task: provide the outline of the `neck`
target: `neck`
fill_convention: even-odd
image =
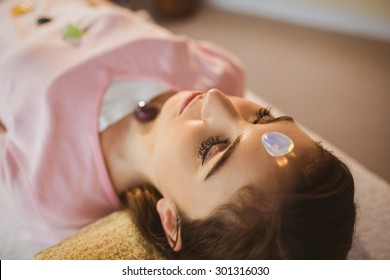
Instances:
[[[100,138],[103,154],[107,169],[110,175],[111,181],[115,190],[119,194],[135,185],[149,181],[146,178],[146,167],[150,165],[146,162],[149,157],[145,156],[147,150],[141,135],[137,132],[138,124],[132,115],[129,115],[109,127],[100,134]]]
[[[113,186],[118,194],[132,187],[142,184],[151,184],[155,175],[152,166],[152,158],[154,142],[154,129],[155,121],[141,123],[135,119],[134,114],[130,114],[116,123],[112,125],[100,134],[101,146],[107,169],[110,175]],[[163,93],[149,102],[161,109],[166,100],[176,93],[172,91]]]

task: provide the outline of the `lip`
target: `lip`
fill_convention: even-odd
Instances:
[[[193,92],[189,94],[184,100],[181,107],[179,114],[180,115],[191,102],[198,96],[204,94],[203,92]]]

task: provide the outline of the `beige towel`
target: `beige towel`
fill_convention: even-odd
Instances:
[[[58,244],[35,255],[33,259],[46,260],[50,259],[61,260],[98,260],[102,259],[106,260],[123,259],[162,259],[162,256],[155,250],[153,246],[142,237],[132,220],[127,210],[121,210],[104,217],[82,229],[64,240]]]

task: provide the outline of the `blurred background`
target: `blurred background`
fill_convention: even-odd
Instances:
[[[196,39],[207,40],[220,44],[238,56],[242,62],[247,75],[248,88],[296,119],[300,123],[329,141],[390,183],[390,0],[384,0],[202,0],[116,0],[123,5],[136,9],[147,9],[158,23],[178,34],[184,34]]]

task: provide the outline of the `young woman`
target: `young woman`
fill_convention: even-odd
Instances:
[[[134,125],[128,126],[128,135],[119,140],[116,147],[106,153],[110,170],[124,170],[122,178],[129,177],[125,167],[120,169],[120,163],[139,162],[134,169],[141,179],[126,194],[126,186],[132,185],[123,178],[123,190],[128,200],[128,204],[144,234],[169,258],[205,258],[252,259],[263,258],[322,259],[345,258],[351,245],[355,213],[353,199],[354,193],[353,180],[346,166],[334,156],[316,143],[297,126],[291,117],[284,116],[275,118],[264,108],[238,97],[228,97],[218,90],[213,89],[205,93],[186,91],[174,95],[165,102],[157,118],[148,124],[135,121]],[[271,144],[287,148],[281,156],[268,146],[264,138],[274,134],[283,137]],[[127,149],[128,157],[123,153],[126,147],[133,147]],[[103,134],[103,147],[112,141],[105,142]],[[119,178],[122,174],[111,172]]]
[[[290,116],[273,117],[267,109],[241,98],[244,90],[243,74],[239,62],[228,52],[214,45],[175,35],[153,24],[145,22],[129,11],[112,6],[97,6],[89,1],[56,1],[40,0],[30,9],[17,6],[11,1],[1,2],[0,8],[3,30],[7,32],[0,43],[0,121],[2,129],[0,136],[0,221],[27,242],[35,243],[37,250],[52,245],[87,224],[121,207],[120,197],[125,198],[142,232],[166,257],[174,258],[345,258],[351,244],[355,216],[353,179],[345,165],[315,142],[296,125]]]

